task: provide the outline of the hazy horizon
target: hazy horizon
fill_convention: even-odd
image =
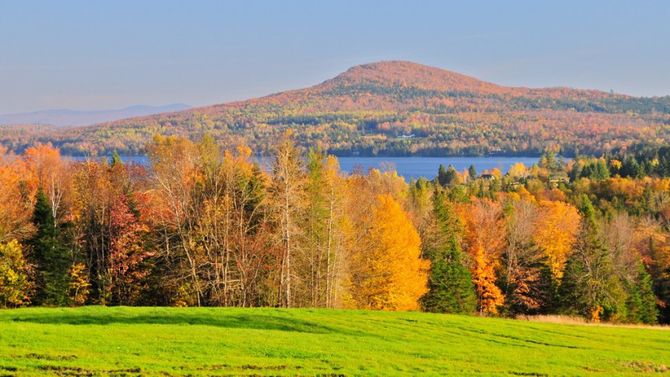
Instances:
[[[140,104],[158,105],[184,103],[195,107],[256,97],[317,84],[356,65],[383,60],[405,60],[447,69],[506,86],[545,87],[563,86],[610,91],[639,96],[670,96],[670,75],[666,66],[670,58],[667,41],[670,36],[670,3],[660,1],[616,2],[611,1],[539,3],[524,1],[511,4],[480,1],[464,4],[457,2],[422,2],[420,6],[398,1],[326,2],[289,1],[280,3],[234,2],[120,1],[108,4],[77,1],[58,3],[14,2],[0,4],[0,42],[4,46],[0,61],[0,115],[56,109],[89,110],[118,109]]]

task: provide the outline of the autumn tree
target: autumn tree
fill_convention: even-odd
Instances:
[[[535,243],[543,249],[548,261],[554,281],[560,282],[563,276],[563,271],[567,259],[571,252],[576,239],[580,224],[580,216],[576,208],[567,203],[559,201],[540,201],[540,206],[533,233],[530,235]]]
[[[35,193],[38,189],[42,191],[47,199],[52,212],[52,216],[56,219],[62,217],[62,213],[67,194],[71,191],[69,187],[70,181],[70,169],[67,168],[67,164],[61,159],[60,151],[49,144],[39,144],[27,149],[24,154],[24,158],[26,163],[26,168],[29,174],[28,183],[28,189]]]
[[[15,239],[7,243],[0,243],[0,308],[23,306],[30,303],[30,296],[32,285],[29,279],[30,268],[23,254],[22,247]]]
[[[0,146],[0,242],[8,242],[15,239],[19,240],[23,240],[30,236],[33,193],[28,186],[27,179],[29,176],[25,162],[20,156],[9,154]]]
[[[657,300],[659,312],[659,321],[666,323],[670,320],[670,236],[659,221],[655,219],[647,217],[639,220],[634,229],[633,236],[633,242],[634,248],[640,252],[643,263],[648,270],[653,282],[653,287]]]
[[[137,215],[133,213],[128,203],[128,198],[124,195],[120,195],[115,198],[110,209],[110,224],[109,266],[111,303],[123,305],[131,305],[137,302],[140,296],[142,288],[142,281],[150,271],[141,265],[148,258],[154,254],[144,246],[148,228],[139,220]]]
[[[90,281],[89,276],[84,263],[79,262],[71,265],[68,274],[68,304],[71,306],[79,306],[83,305],[88,301],[89,297],[91,284]]]
[[[368,228],[362,241],[365,247],[354,255],[351,294],[359,308],[382,310],[415,310],[419,308],[419,299],[426,291],[427,273],[429,262],[421,259],[420,240],[418,233],[398,203],[390,195],[380,195],[372,209],[369,218]]]
[[[292,264],[292,259],[300,247],[299,238],[303,236],[298,223],[303,214],[305,203],[304,193],[305,177],[303,165],[300,154],[289,134],[286,134],[277,148],[272,169],[272,181],[271,192],[275,209],[276,220],[279,228],[280,250],[279,286],[278,301],[281,306],[290,307],[295,303],[292,294],[293,282],[295,273]]]
[[[478,311],[483,314],[498,314],[498,309],[504,302],[504,297],[502,292],[496,284],[497,277],[496,272],[500,265],[500,258],[505,238],[505,232],[502,217],[502,208],[500,204],[489,199],[479,199],[461,208],[462,214],[466,220],[465,235],[466,249],[470,257],[470,268],[473,282],[476,288],[478,301]]]
[[[339,174],[339,165],[333,156],[328,156],[319,151],[311,150],[308,155],[306,188],[306,203],[304,224],[305,228],[305,246],[302,250],[301,262],[303,271],[309,271],[309,275],[300,279],[306,288],[306,297],[310,306],[324,306],[331,307],[337,301],[340,282],[342,278],[341,268],[344,255],[341,227],[343,219],[343,193],[344,183]]]
[[[551,293],[552,289],[551,274],[546,262],[547,258],[542,249],[534,240],[533,235],[536,231],[538,217],[542,215],[534,202],[522,199],[513,201],[506,207],[507,238],[502,257],[503,270],[502,279],[506,301],[506,307],[510,314],[533,314],[545,311],[550,304],[553,297]]]
[[[200,279],[200,258],[195,228],[199,217],[195,211],[200,204],[194,200],[193,191],[202,178],[198,169],[198,154],[196,146],[190,141],[183,138],[156,136],[146,149],[151,163],[152,177],[156,190],[151,194],[149,199],[155,207],[153,220],[158,234],[157,240],[160,248],[160,266],[169,271],[162,283],[164,289],[168,290],[169,302],[181,305],[203,305],[203,285]]]

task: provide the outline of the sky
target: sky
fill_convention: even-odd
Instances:
[[[251,98],[285,90],[311,86],[332,77],[355,65],[383,60],[407,60],[455,71],[503,85],[534,87],[561,86],[598,89],[642,96],[670,95],[670,0],[495,1],[304,0],[260,1],[254,0],[184,1],[172,0],[58,1],[0,0],[0,114],[63,108],[82,110],[119,108],[139,104],[154,105],[180,103],[198,106]]]

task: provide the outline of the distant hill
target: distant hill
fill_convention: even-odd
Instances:
[[[547,146],[559,146],[564,154],[607,152],[641,142],[665,143],[670,141],[670,96],[645,98],[592,90],[565,88],[548,88],[538,89],[501,86],[442,69],[403,61],[389,61],[356,66],[330,80],[309,88],[278,93],[260,98],[164,114],[132,118],[86,127],[18,132],[14,129],[0,129],[0,143],[17,151],[34,142],[51,142],[71,154],[109,153],[112,149],[129,154],[142,154],[147,141],[155,134],[180,135],[196,139],[207,133],[226,145],[246,143],[259,153],[266,153],[285,129],[293,129],[297,140],[304,148],[317,146],[339,155],[434,155],[540,154]]]
[[[190,106],[182,104],[168,104],[170,105],[157,106],[137,105],[120,109],[87,111],[81,111],[65,109],[48,110],[32,112],[0,115],[0,125],[16,125],[23,124],[50,125],[60,127],[84,126],[113,121],[126,118],[186,110]]]

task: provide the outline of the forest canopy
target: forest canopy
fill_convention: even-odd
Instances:
[[[35,144],[20,154],[0,150],[0,306],[65,305],[279,306],[411,310],[503,316],[558,314],[580,315],[592,321],[653,323],[670,321],[670,179],[665,169],[667,149],[648,149],[604,158],[582,157],[565,162],[549,151],[534,166],[516,165],[506,175],[499,171],[481,172],[442,167],[434,180],[421,179],[407,182],[394,171],[340,172],[337,158],[318,149],[302,149],[288,133],[272,146],[274,160],[269,170],[262,169],[252,158],[253,150],[242,144],[234,148],[224,148],[208,135],[196,142],[178,136],[156,136],[146,147],[151,165],[126,164],[116,153],[112,158],[77,162],[62,158],[59,149],[47,144]]]

